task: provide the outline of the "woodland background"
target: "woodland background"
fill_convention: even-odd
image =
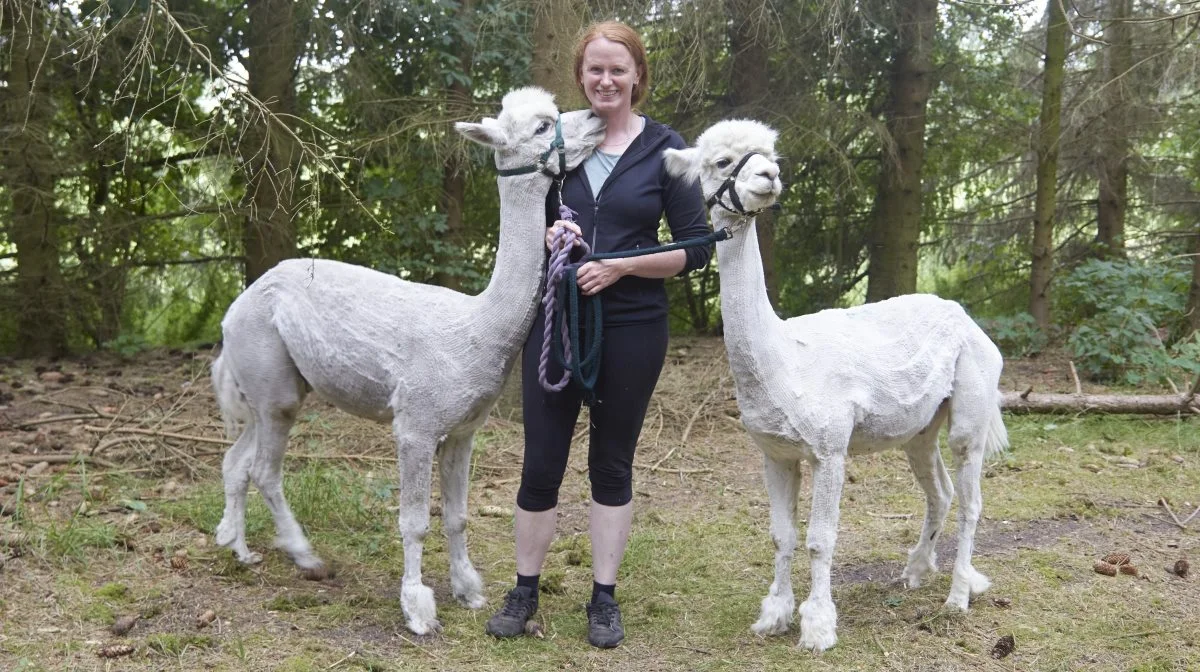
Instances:
[[[916,0],[353,0],[128,0],[55,2],[0,0],[0,352],[22,357],[106,349],[132,356],[155,344],[177,346],[216,341],[223,311],[242,288],[281,259],[306,255],[342,259],[413,279],[476,292],[486,283],[494,257],[499,207],[490,156],[453,133],[452,122],[494,115],[505,91],[534,82],[555,91],[564,110],[584,105],[571,77],[571,48],[581,27],[593,19],[620,18],[642,31],[650,51],[653,86],[643,111],[693,138],[716,119],[756,118],[779,128],[785,186],[781,211],[758,221],[769,292],[778,311],[787,316],[923,290],[961,301],[1012,358],[1060,343],[1088,377],[1118,383],[1187,384],[1200,370],[1200,11],[1193,0],[1102,0],[999,2]],[[671,285],[674,333],[716,333],[720,328],[717,268],[713,265]]]

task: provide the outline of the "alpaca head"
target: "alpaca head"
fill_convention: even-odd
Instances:
[[[501,112],[496,119],[486,118],[479,123],[457,122],[454,127],[468,139],[493,148],[496,153],[496,167],[503,171],[536,166],[549,174],[559,174],[561,168],[558,149],[552,146],[557,137],[556,122],[560,124],[566,168],[570,170],[577,166],[588,156],[603,137],[604,122],[589,110],[567,112],[560,115],[551,94],[537,87],[526,87],[512,91],[503,97]]]
[[[699,180],[710,209],[717,204],[740,215],[751,215],[774,204],[780,195],[781,185],[774,147],[777,136],[776,131],[761,123],[749,120],[727,120],[716,123],[698,137],[694,147],[679,150],[669,149],[664,151],[665,168],[671,174],[690,181]]]

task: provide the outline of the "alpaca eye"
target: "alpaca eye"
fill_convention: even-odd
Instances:
[[[722,158],[715,161],[716,168],[723,169],[729,166],[733,162],[727,158]]]
[[[535,134],[539,135],[548,131],[551,125],[550,121],[543,121],[538,127],[535,132]]]

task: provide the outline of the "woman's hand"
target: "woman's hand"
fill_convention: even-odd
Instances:
[[[577,224],[564,220],[556,220],[552,226],[546,231],[545,244],[549,250],[552,246],[552,242],[560,230],[565,229],[574,232],[577,236],[574,242],[574,246],[578,246],[581,244],[582,232],[580,228]]]
[[[584,295],[595,295],[614,283],[627,273],[625,259],[612,259],[608,260],[590,261],[584,264],[578,269],[576,277],[577,285]]]

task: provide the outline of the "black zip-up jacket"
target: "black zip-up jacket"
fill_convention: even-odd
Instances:
[[[612,252],[659,246],[658,232],[661,215],[665,214],[673,242],[701,238],[709,233],[703,195],[698,183],[686,184],[666,173],[662,152],[667,148],[683,149],[687,146],[680,135],[668,126],[646,117],[644,129],[624,152],[595,198],[582,165],[566,175],[562,189],[563,202],[577,213],[576,222],[594,252]],[[664,280],[625,276],[601,292],[605,325],[653,322],[666,317],[668,308]],[[685,249],[687,260],[681,275],[706,266],[713,251],[710,245]],[[559,219],[557,189],[551,189],[547,202],[547,226]]]

